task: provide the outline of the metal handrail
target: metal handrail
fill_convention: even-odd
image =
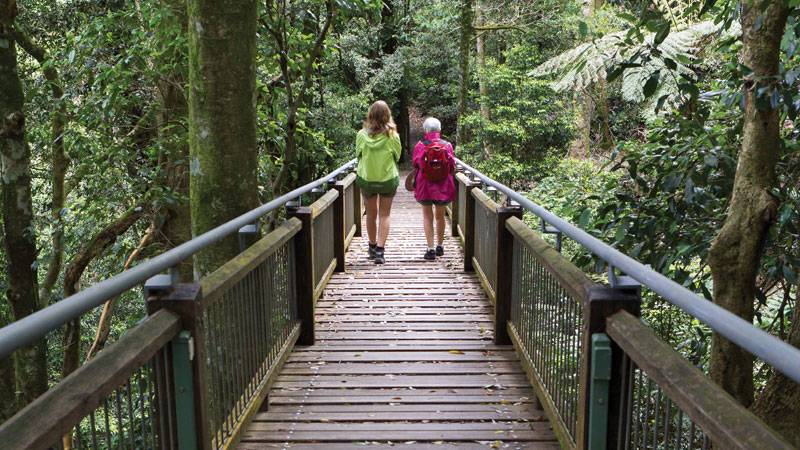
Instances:
[[[456,162],[487,184],[493,186],[526,209],[547,222],[612,266],[616,267],[625,273],[695,318],[711,327],[715,331],[770,365],[796,382],[800,383],[800,350],[772,335],[756,327],[725,309],[709,301],[612,247],[559,217],[506,186],[488,177],[456,158]]]
[[[241,227],[252,223],[275,209],[325,183],[354,166],[356,159],[352,159],[332,172],[317,180],[292,191],[219,226],[185,243],[158,256],[110,278],[0,329],[0,358],[4,358],[14,351],[37,340],[48,332],[80,316],[89,310],[102,304],[106,301],[144,282],[149,278],[175,266],[181,262],[222,239],[237,232]]]

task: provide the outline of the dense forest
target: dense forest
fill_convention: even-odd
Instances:
[[[133,0],[0,0],[0,155],[2,159],[2,254],[0,258],[0,325],[13,322],[186,241],[258,205],[320,177],[353,157],[355,138],[371,102],[382,98],[393,108],[406,162],[420,132],[421,117],[440,118],[443,137],[456,144],[456,156],[635,258],[795,346],[800,346],[800,319],[796,315],[800,285],[800,145],[798,141],[800,13],[797,0],[431,0]],[[800,444],[800,386],[653,294],[644,291],[644,318],[657,332],[741,402],[796,444]],[[146,314],[140,292],[130,292],[0,362],[0,421],[6,419],[134,326]],[[179,268],[183,281],[197,280],[237,253],[233,243],[221,243]],[[609,268],[578,245],[565,241],[564,254],[601,281]]]

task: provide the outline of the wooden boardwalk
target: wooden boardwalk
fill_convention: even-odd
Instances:
[[[421,259],[426,247],[420,211],[411,194],[400,189],[393,205],[391,231],[386,247],[386,265],[377,266],[367,258],[366,227],[363,237],[354,239],[347,256],[347,272],[334,274],[317,305],[317,342],[314,346],[296,347],[270,391],[268,411],[257,413],[238,448],[347,449],[367,446],[411,449],[474,448],[549,449],[560,448],[542,410],[536,409],[533,391],[512,347],[493,345],[492,307],[474,273],[464,273],[459,240],[448,236],[445,242],[445,256],[431,262]]]

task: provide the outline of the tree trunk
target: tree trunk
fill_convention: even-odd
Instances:
[[[773,369],[772,374],[765,387],[751,407],[752,411],[773,429],[778,432],[795,446],[800,448],[800,389],[800,385],[778,371]],[[800,314],[796,313],[799,302],[795,300],[795,310],[787,337],[787,342],[800,349]],[[800,298],[799,291],[795,298]]]
[[[747,79],[745,83],[745,107],[742,148],[739,157],[728,214],[723,226],[710,249],[709,258],[714,284],[714,302],[743,318],[746,322],[752,322],[755,283],[764,244],[770,226],[775,221],[778,202],[769,192],[775,185],[775,168],[781,144],[779,133],[780,110],[774,109],[759,110],[755,104],[755,79]],[[769,0],[756,0],[742,11],[743,40],[742,58],[745,65],[753,70],[756,79],[768,80],[778,74],[779,66],[780,44],[789,10],[782,2],[772,2],[761,12],[761,6]],[[744,405],[749,406],[753,400],[753,356],[714,332],[712,339],[710,372],[712,379]],[[760,28],[754,27],[757,19],[761,22]]]
[[[189,204],[189,148],[188,135],[182,126],[188,117],[188,103],[184,87],[188,78],[185,49],[179,49],[165,56],[169,59],[156,63],[162,67],[168,67],[158,82],[157,96],[160,107],[157,117],[158,133],[161,141],[168,143],[165,154],[162,158],[165,162],[167,177],[167,186],[179,200],[165,206],[163,225],[156,224],[154,229],[160,232],[158,241],[162,244],[163,250],[168,250],[184,243],[192,238],[191,215]],[[186,1],[161,2],[161,8],[170,12],[172,20],[162,22],[165,27],[178,27],[181,35],[186,35],[187,31]],[[192,259],[187,259],[178,266],[181,283],[190,282],[193,278]],[[172,42],[159,42],[157,46],[163,50],[172,47]],[[168,39],[174,31],[164,28],[160,34]]]
[[[466,127],[463,122],[467,112],[470,71],[470,52],[474,33],[473,26],[473,0],[462,0],[460,8],[460,30],[459,53],[459,82],[457,108],[457,144],[462,147],[467,141]]]
[[[52,254],[45,278],[40,287],[39,296],[43,304],[49,303],[47,299],[56,284],[62,267],[64,251],[63,246],[63,222],[61,218],[61,212],[64,207],[66,198],[65,183],[66,174],[70,164],[70,160],[66,153],[64,142],[64,134],[66,130],[67,116],[66,103],[62,101],[63,89],[58,72],[50,56],[44,48],[34,43],[21,29],[15,29],[15,36],[17,43],[41,65],[50,90],[50,94],[54,103],[50,137],[52,166],[52,192],[51,218],[54,228],[52,236]]]
[[[588,87],[583,91],[576,92],[574,96],[575,107],[577,114],[576,123],[577,135],[570,146],[569,156],[577,158],[588,158],[590,154],[592,122],[597,112],[601,122],[602,141],[601,145],[607,145],[610,140],[610,128],[608,122],[608,103],[605,91],[605,80],[601,81],[595,84],[594,88]],[[582,12],[587,19],[593,16],[595,10],[603,6],[605,0],[591,0],[583,3]],[[596,91],[598,100],[597,105],[593,96],[593,91]]]
[[[2,177],[0,182],[3,223],[3,240],[7,263],[7,287],[6,296],[10,305],[14,320],[19,320],[41,309],[38,293],[37,273],[33,267],[36,260],[36,241],[33,223],[33,209],[31,193],[30,152],[26,139],[23,92],[17,69],[17,58],[13,24],[17,12],[15,0],[0,0],[0,44],[0,89],[0,156],[2,160]],[[46,340],[42,339],[15,352],[14,357],[17,390],[20,396],[19,407],[23,407],[47,390]]]
[[[486,84],[485,40],[486,32],[484,31],[478,33],[476,41],[476,47],[479,77],[480,110],[482,119],[484,126],[490,122],[490,111],[488,103],[488,90]],[[484,25],[483,13],[481,5],[479,3],[476,7],[476,25],[480,27]],[[490,155],[494,152],[491,144],[484,135],[483,146],[485,154]]]
[[[256,129],[256,20],[258,16],[257,2],[253,0],[188,0],[189,43],[189,100],[190,178],[192,234],[197,236],[254,208],[258,203]],[[237,238],[234,234],[195,256],[195,279],[199,280],[238,254]]]

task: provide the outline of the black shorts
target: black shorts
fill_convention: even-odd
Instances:
[[[431,206],[429,205],[445,206],[452,202],[449,201],[441,200],[417,200],[418,203],[422,205]]]

